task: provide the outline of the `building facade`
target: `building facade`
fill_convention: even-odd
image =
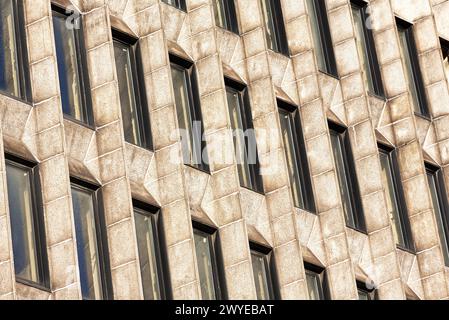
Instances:
[[[1,121],[0,184],[0,299],[447,299],[449,295],[449,41],[449,0],[232,0],[0,0],[0,117]]]

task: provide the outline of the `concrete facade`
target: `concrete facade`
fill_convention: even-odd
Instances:
[[[103,204],[107,230],[114,299],[143,299],[132,205],[133,198],[161,208],[172,294],[174,299],[200,299],[200,294],[191,221],[195,219],[218,229],[228,296],[232,299],[255,299],[256,295],[251,265],[249,240],[273,248],[281,299],[308,299],[303,261],[325,268],[331,299],[357,299],[356,281],[371,279],[377,284],[379,299],[449,299],[449,268],[445,267],[425,173],[424,160],[442,167],[449,187],[449,91],[438,36],[449,40],[449,0],[369,0],[375,42],[387,100],[368,94],[362,79],[349,0],[327,0],[329,21],[340,80],[318,71],[312,40],[309,18],[303,0],[281,0],[291,58],[267,49],[259,0],[235,0],[241,36],[216,27],[211,0],[187,0],[187,13],[156,0],[61,0],[57,2],[75,6],[82,14],[95,125],[93,129],[65,119],[62,112],[51,15],[50,0],[24,0],[32,95],[31,105],[0,94],[1,139],[0,166],[0,299],[77,299],[81,298],[70,187],[70,176],[100,185],[104,195]],[[4,151],[39,163],[51,287],[50,293],[15,282],[6,188]],[[140,42],[154,148],[153,152],[125,143],[122,126],[111,31],[112,25],[126,27]],[[197,67],[199,91],[207,144],[221,143],[219,152],[210,152],[210,175],[181,164],[175,165],[166,160],[172,154],[181,154],[179,138],[171,133],[178,128],[170,72],[169,51],[192,61]],[[266,128],[278,129],[269,145],[258,139],[258,148],[262,168],[277,167],[277,174],[263,176],[264,195],[240,187],[235,163],[223,165],[219,153],[234,153],[226,102],[224,76],[238,79],[248,86],[256,134]],[[294,207],[280,132],[276,97],[299,106],[317,211],[313,214]],[[327,118],[349,128],[367,228],[367,234],[346,228],[330,143]],[[381,179],[377,141],[398,149],[400,170],[416,251],[411,253],[396,248]],[[394,16],[414,24],[416,43],[432,120],[414,115],[405,78]]]

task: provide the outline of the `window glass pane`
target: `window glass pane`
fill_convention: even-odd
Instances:
[[[262,9],[265,23],[265,29],[267,44],[269,48],[275,51],[279,51],[279,49],[277,45],[277,39],[276,28],[273,15],[274,13],[272,5],[271,0],[261,0],[262,5]]]
[[[15,14],[12,0],[2,0],[0,3],[0,90],[17,97],[21,96],[20,88],[19,69],[18,55],[16,46],[15,27]]]
[[[437,184],[436,173],[432,173],[428,172],[427,175],[432,201],[433,206],[435,215],[440,238],[441,245],[446,266],[449,266],[449,251],[447,235],[444,228],[443,214],[444,214],[442,207],[441,207],[438,193]]]
[[[81,57],[76,44],[75,29],[66,28],[66,16],[55,12],[53,12],[53,22],[57,59],[59,79],[61,97],[63,112],[68,115],[82,122],[87,122],[87,116],[83,104],[81,88],[81,78],[79,72],[78,59]]]
[[[252,265],[257,296],[257,300],[271,300],[269,283],[270,279],[268,277],[269,273],[267,269],[268,267],[266,259],[266,255],[253,251],[251,253]]]
[[[228,25],[226,19],[226,15],[223,1],[230,1],[228,0],[212,0],[213,4],[214,11],[216,24],[220,27],[224,28],[228,28]]]
[[[325,56],[324,49],[322,44],[320,32],[320,28],[317,16],[317,11],[315,5],[316,0],[306,0],[306,3],[308,11],[311,24],[313,41],[314,46],[316,53],[318,67],[321,71],[328,72],[325,60]]]
[[[322,289],[321,280],[319,274],[316,273],[308,270],[306,270],[306,278],[309,296],[310,301],[311,300],[322,300],[323,298],[322,293]]]
[[[32,173],[30,169],[24,168],[7,163],[6,167],[8,194],[12,239],[14,259],[14,265],[16,276],[23,279],[39,283],[43,280],[39,276],[38,258],[36,236],[34,226],[34,212],[32,196],[31,177]]]
[[[101,278],[99,249],[98,249],[94,205],[94,199],[93,192],[82,189],[72,185],[72,197],[75,226],[78,257],[82,295],[83,299],[87,299],[92,300],[97,299],[101,299],[103,295],[102,289]]]
[[[114,49],[116,66],[119,89],[123,124],[124,128],[124,133],[126,141],[133,144],[141,146],[142,142],[140,134],[139,122],[137,106],[135,95],[133,67],[131,61],[130,50],[132,50],[130,46],[118,41],[114,41]]]
[[[365,291],[359,289],[358,292],[359,300],[371,300],[370,297],[369,293]]]
[[[214,283],[214,278],[212,262],[211,249],[211,237],[207,234],[198,230],[194,229],[194,238],[195,244],[196,254],[198,265],[198,269],[200,280],[201,292],[203,300],[212,300],[216,299],[216,295]]]
[[[446,76],[446,80],[447,80],[449,86],[449,47],[445,45],[442,45],[443,62],[443,66],[445,71]]]
[[[134,209],[135,215],[135,222],[137,239],[141,273],[144,296],[144,300],[157,300],[161,299],[156,255],[157,255],[155,244],[154,225],[154,219],[145,212],[138,209]]]
[[[387,202],[387,207],[390,217],[392,223],[394,236],[397,244],[402,245],[400,246],[405,247],[406,245],[405,237],[402,228],[401,218],[399,210],[398,200],[396,197],[395,188],[392,173],[392,169],[390,165],[390,159],[389,155],[385,154],[383,151],[378,154],[380,155],[381,171],[383,185],[385,189],[386,200]]]

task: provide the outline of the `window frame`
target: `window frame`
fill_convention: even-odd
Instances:
[[[34,239],[36,246],[36,252],[39,277],[42,281],[40,283],[32,281],[15,276],[15,281],[19,283],[39,289],[47,292],[51,292],[50,274],[46,238],[45,221],[44,217],[42,192],[39,169],[39,165],[32,162],[11,154],[5,152],[5,172],[8,164],[15,167],[29,171],[30,185],[30,192],[32,207],[34,234]]]
[[[319,278],[320,282],[320,286],[319,290],[320,300],[330,300],[330,296],[329,292],[327,276],[325,268],[317,266],[308,262],[304,261],[304,270],[307,277],[307,273],[311,273],[316,274]],[[306,286],[307,284],[307,279],[305,279],[306,281]]]
[[[249,242],[250,253],[251,257],[253,253],[260,256],[263,256],[265,266],[265,270],[267,274],[268,285],[269,295],[269,300],[278,300],[280,296],[279,284],[279,280],[278,280],[274,254],[272,249],[252,241]],[[252,264],[250,269],[252,270]]]
[[[389,161],[390,169],[390,173],[392,177],[393,185],[394,189],[394,193],[397,200],[397,204],[400,217],[400,223],[405,243],[405,246],[395,243],[396,247],[403,250],[410,252],[415,252],[414,242],[405,196],[401,178],[400,170],[399,166],[398,161],[397,149],[392,148],[378,142],[378,147],[379,153],[382,153],[386,155]]]
[[[80,86],[80,92],[83,116],[85,117],[85,121],[79,120],[70,115],[63,112],[63,118],[94,129],[95,121],[93,111],[93,105],[90,82],[88,72],[87,53],[85,43],[83,19],[81,13],[78,19],[79,19],[79,29],[74,29],[75,49],[77,53],[77,70]],[[68,18],[71,15],[65,11],[67,10],[58,4],[51,2],[51,18],[53,19],[55,14]],[[58,83],[58,88],[61,89],[60,82]],[[61,109],[63,108],[62,101],[62,96],[61,99]],[[54,42],[56,43],[55,37],[53,34]],[[56,55],[56,62],[58,65],[58,60]],[[58,75],[59,76],[59,71],[57,65]]]
[[[111,267],[110,263],[108,239],[104,208],[103,207],[103,196],[101,187],[95,185],[72,176],[70,178],[70,187],[77,189],[83,192],[88,192],[92,194],[93,210],[95,225],[95,232],[97,243],[99,267],[102,290],[102,300],[113,300],[113,289]],[[77,259],[77,267],[79,262]],[[72,201],[72,207],[73,205],[73,199]]]
[[[414,31],[413,29],[414,25],[403,20],[395,16],[396,22],[396,26],[399,33],[402,29],[405,33],[405,35],[407,44],[407,48],[409,52],[409,59],[410,59],[413,81],[417,95],[418,102],[417,100],[416,102],[421,113],[414,112],[414,113],[427,118],[431,118],[427,96],[425,89],[424,82],[422,75],[421,68],[419,61],[415,38],[414,37]]]
[[[220,26],[216,20],[215,22],[216,26],[229,31],[233,33],[238,35],[240,34],[237,15],[236,9],[235,5],[234,0],[217,0],[220,1],[224,11],[224,16],[225,26]],[[213,9],[215,12],[215,6],[213,3]],[[218,1],[216,0],[211,0],[214,1]]]
[[[176,3],[172,4],[167,2],[167,0],[162,0],[162,2],[168,5],[178,9],[182,11],[187,12],[187,9],[186,0],[172,0]]]
[[[285,56],[290,57],[290,53],[284,20],[281,3],[280,4],[280,0],[260,0],[262,1],[266,1],[270,3],[271,13],[273,20],[273,25],[274,29],[273,31],[275,38],[274,44],[276,45],[276,48],[270,49]],[[266,30],[268,21],[265,21],[265,15],[262,11],[262,16],[264,20],[264,27]],[[263,7],[260,9],[263,10]],[[267,30],[264,32],[267,33]]]
[[[331,135],[333,134],[337,135],[342,153],[343,164],[345,173],[345,179],[349,193],[349,201],[351,206],[352,216],[354,220],[354,226],[349,225],[346,221],[346,226],[359,232],[366,233],[366,224],[359,185],[352,148],[350,140],[348,128],[339,125],[333,122],[328,120],[328,126]],[[334,162],[336,166],[335,159]]]
[[[368,300],[369,301],[373,300],[377,300],[377,291],[375,288],[371,289],[368,289],[365,283],[359,280],[356,280],[356,283],[358,296],[360,296],[360,292],[367,294]]]
[[[299,173],[299,179],[298,184],[301,188],[302,200],[304,204],[303,208],[299,207],[299,208],[316,214],[316,210],[315,199],[313,190],[311,177],[303,131],[302,128],[301,115],[298,107],[291,105],[284,101],[278,98],[277,103],[278,110],[281,116],[281,112],[288,113],[290,124],[292,128],[292,138],[294,142],[293,150],[295,154],[296,158],[299,163],[295,164]]]
[[[148,108],[148,101],[145,88],[145,80],[143,72],[142,59],[139,39],[137,39],[114,28],[112,28],[112,32],[113,42],[116,41],[121,43],[129,47],[131,69],[132,67],[133,88],[137,111],[137,120],[139,124],[139,133],[142,145],[136,145],[148,150],[153,151],[154,149],[152,136],[151,125]]]

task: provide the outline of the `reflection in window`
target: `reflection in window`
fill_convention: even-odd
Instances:
[[[161,0],[164,2],[177,8],[185,11],[186,9],[186,0]]]
[[[216,24],[220,27],[228,30],[235,33],[238,33],[238,29],[236,13],[235,7],[234,0],[212,0],[215,19]]]
[[[443,65],[446,77],[448,84],[449,86],[449,41],[445,40],[444,40],[440,38],[441,47],[442,51],[443,61]]]
[[[289,51],[285,30],[280,0],[260,0],[265,24],[265,31],[268,48],[272,50],[283,54],[288,55]]]
[[[314,271],[307,269],[306,268],[305,272],[308,291],[310,300],[324,300],[323,283],[324,279],[323,278],[323,274],[318,273]]]
[[[11,0],[2,0],[0,3],[0,90],[16,97],[20,97],[21,93],[19,74],[18,54],[16,40],[16,22],[17,16],[15,10],[15,1]]]
[[[201,295],[203,300],[214,300],[219,298],[219,294],[217,291],[217,287],[218,279],[215,273],[216,266],[216,262],[214,254],[214,250],[213,246],[212,235],[194,228],[194,238],[196,254],[198,266],[198,270],[200,279]]]
[[[270,266],[270,257],[271,253],[267,254],[262,253],[251,249],[251,255],[253,272],[256,290],[257,298],[259,300],[274,300],[273,289],[273,282],[271,277]]]

